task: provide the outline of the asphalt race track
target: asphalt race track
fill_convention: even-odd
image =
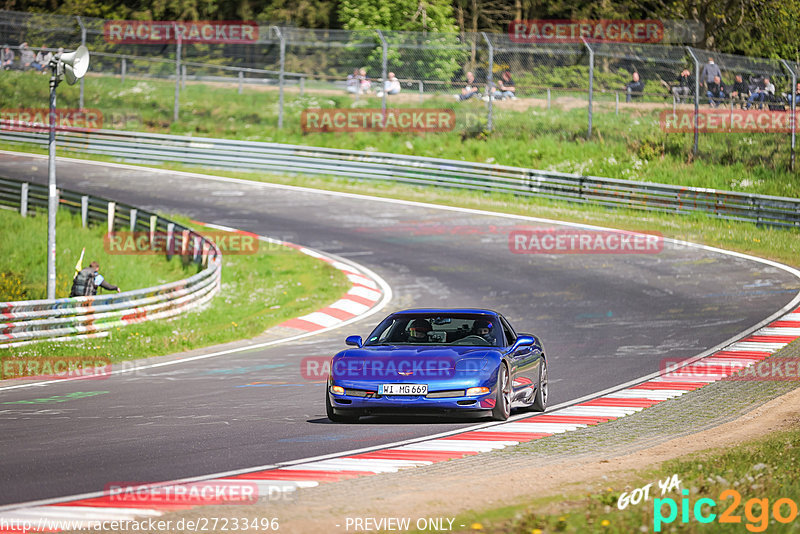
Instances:
[[[391,285],[395,297],[384,312],[344,329],[269,348],[169,366],[102,380],[68,382],[0,392],[0,488],[0,505],[103,490],[108,483],[161,481],[257,466],[382,444],[459,428],[473,423],[429,418],[389,419],[365,418],[357,425],[331,424],[324,415],[323,384],[302,379],[299,360],[308,356],[328,356],[343,348],[346,334],[366,335],[386,312],[407,307],[444,306],[485,307],[501,310],[520,331],[537,333],[543,340],[549,360],[552,405],[590,394],[658,370],[663,358],[689,358],[758,323],[793,299],[799,284],[791,274],[765,264],[691,247],[667,247],[658,254],[515,254],[509,250],[508,235],[510,229],[543,225],[527,221],[259,185],[227,183],[136,169],[63,161],[58,163],[58,186],[103,196],[153,210],[181,214],[294,242],[350,258],[375,271]],[[46,183],[46,159],[0,153],[0,175]],[[78,392],[93,395],[61,402],[26,404],[17,401],[64,396]]]

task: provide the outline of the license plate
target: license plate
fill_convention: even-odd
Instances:
[[[386,395],[419,395],[423,396],[428,394],[428,384],[383,384],[379,386],[379,394]]]

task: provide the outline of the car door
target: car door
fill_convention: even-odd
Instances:
[[[538,345],[519,347],[508,356],[512,366],[511,373],[512,387],[514,391],[512,396],[513,400],[528,401],[538,383],[539,371],[542,351]],[[512,347],[516,340],[517,334],[506,319],[500,315],[500,319],[507,345]]]

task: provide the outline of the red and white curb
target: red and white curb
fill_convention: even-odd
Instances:
[[[519,416],[508,422],[484,424],[468,429],[380,448],[368,449],[240,471],[158,485],[143,486],[127,492],[135,498],[123,498],[105,493],[61,499],[57,502],[22,505],[0,509],[0,524],[8,532],[38,531],[89,528],[99,521],[119,520],[140,521],[196,506],[198,503],[164,502],[164,495],[191,494],[180,488],[201,485],[220,487],[255,487],[262,497],[294,491],[324,483],[379,473],[388,473],[495,450],[617,419],[695,390],[749,368],[800,337],[800,307],[739,340],[677,369],[665,371],[658,376],[637,384],[543,414]],[[319,324],[312,316],[308,323]]]
[[[192,222],[209,228],[252,236],[262,241],[292,248],[302,253],[329,264],[343,273],[352,286],[343,297],[329,306],[306,315],[288,320],[277,326],[291,328],[304,332],[316,332],[323,329],[339,326],[346,321],[358,318],[368,312],[384,299],[388,287],[372,273],[365,269],[330,255],[296,244],[267,237],[225,226],[196,221]]]

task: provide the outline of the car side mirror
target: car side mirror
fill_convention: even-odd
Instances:
[[[533,336],[525,335],[521,335],[517,337],[517,338],[514,344],[514,349],[521,347],[535,345],[535,340]]]
[[[345,341],[346,345],[353,346],[360,348],[362,347],[363,343],[361,336],[354,335],[352,336],[348,336]]]

